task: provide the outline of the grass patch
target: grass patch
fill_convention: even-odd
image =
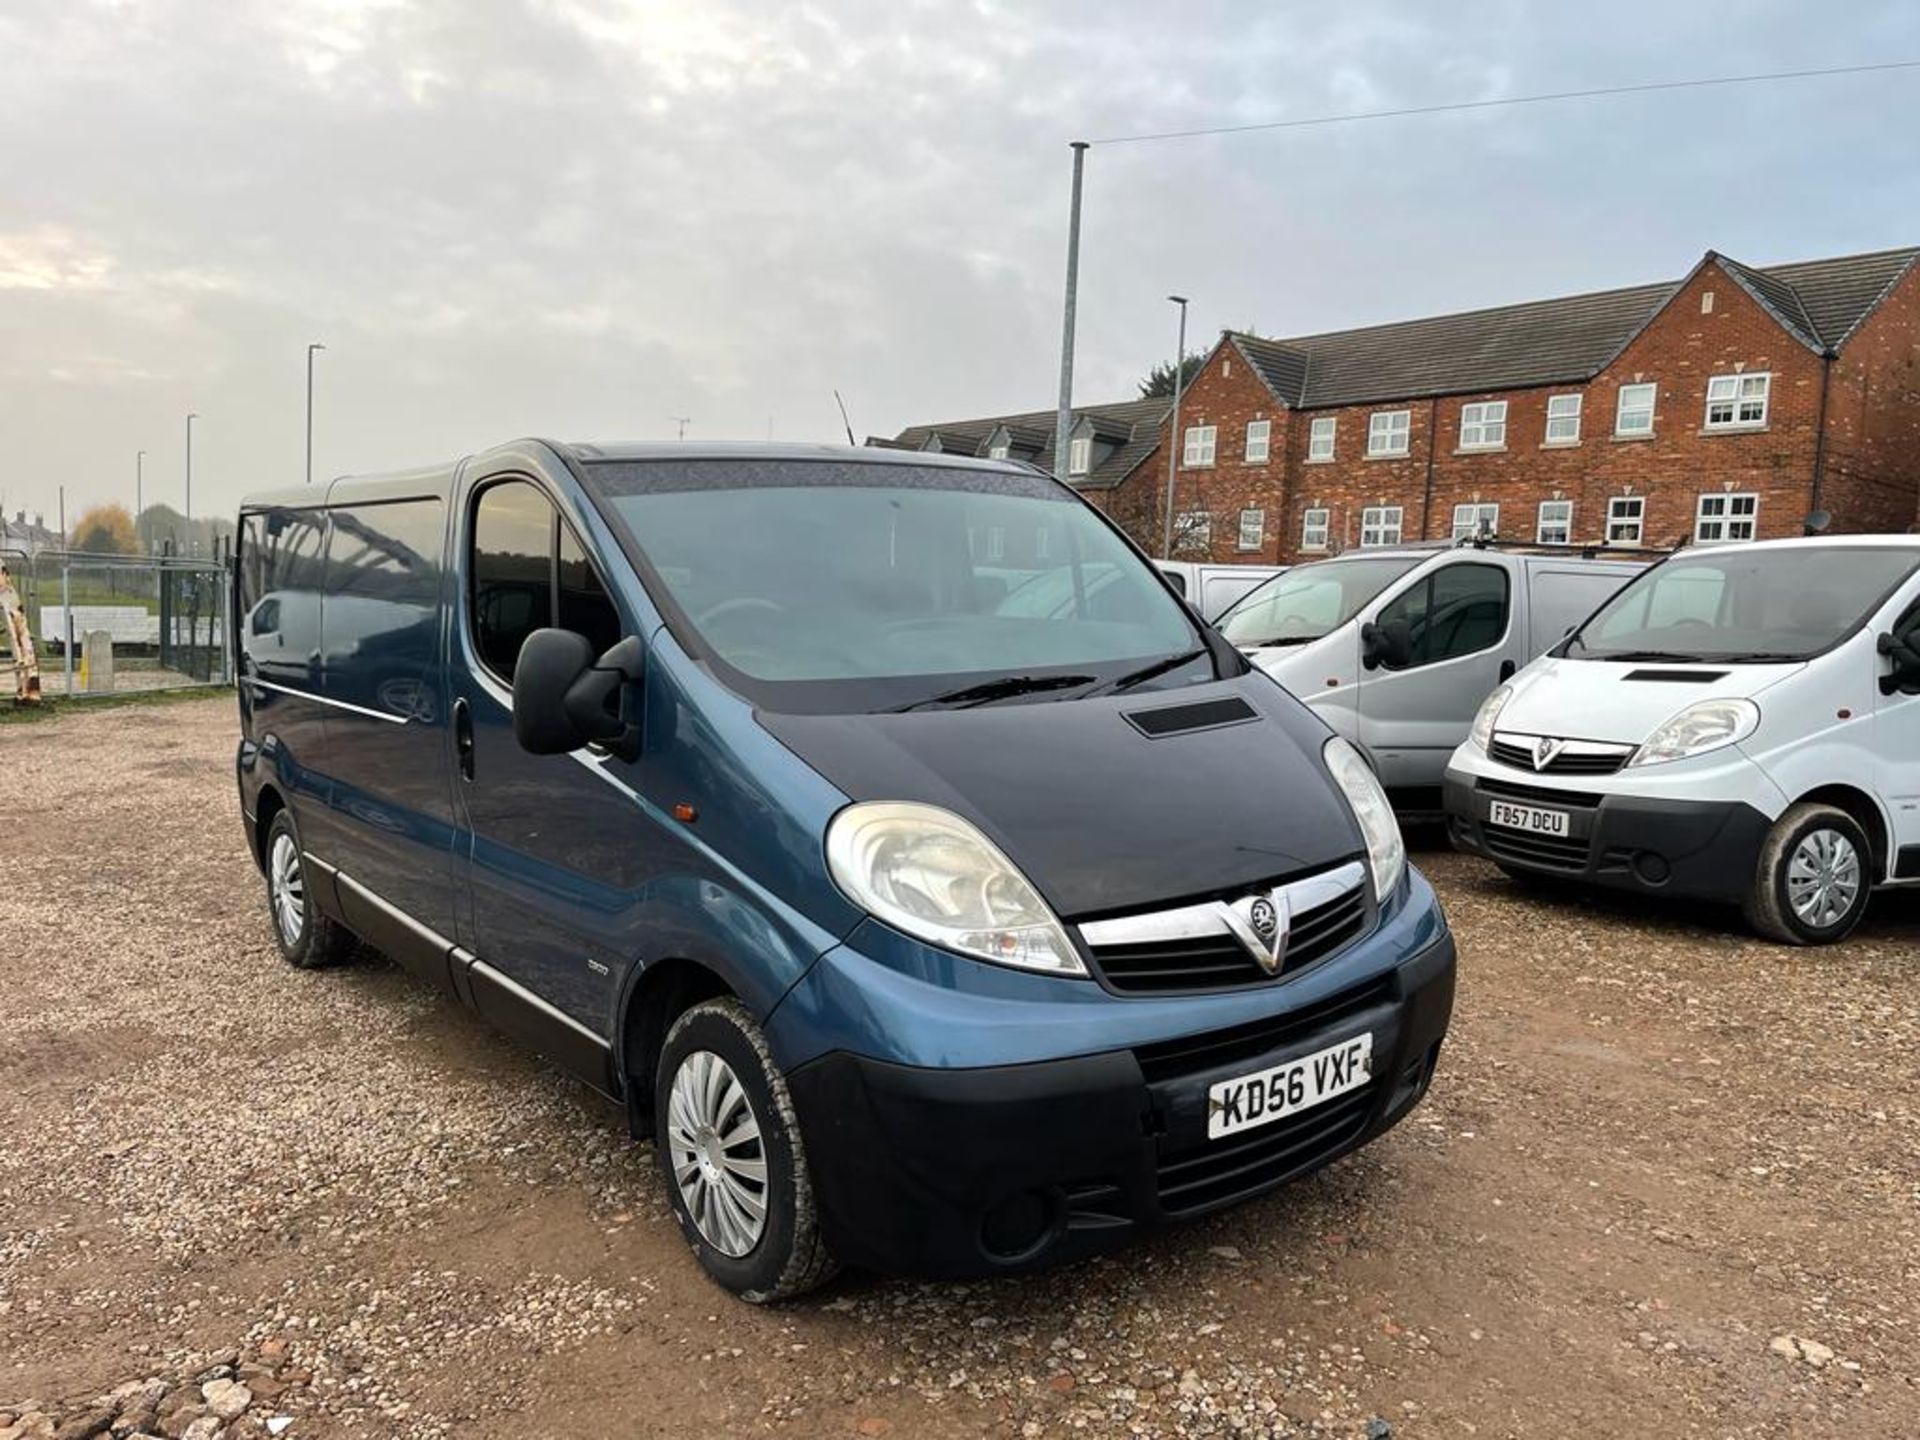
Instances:
[[[84,698],[48,697],[37,705],[18,705],[7,699],[0,699],[0,726],[49,722],[73,714],[110,709],[158,707],[216,698],[232,699],[232,687],[201,686],[166,690],[138,691]]]

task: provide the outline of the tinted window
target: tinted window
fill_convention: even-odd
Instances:
[[[326,693],[354,705],[405,715],[431,716],[434,704],[427,683],[437,657],[445,522],[443,505],[437,497],[337,507],[331,513],[322,626]]]
[[[617,612],[583,547],[567,525],[559,526],[558,577],[558,625],[581,634],[591,643],[596,654],[604,653],[621,639],[621,628]]]
[[[320,603],[327,512],[316,509],[276,509],[249,516],[242,540],[240,632],[246,655],[262,678],[303,688],[315,688],[312,662],[318,658]]]
[[[1509,581],[1505,571],[1498,566],[1465,563],[1442,566],[1382,609],[1379,622],[1398,621],[1407,624],[1411,640],[1409,669],[1480,652],[1496,644],[1507,630]]]
[[[1790,546],[1684,556],[1644,572],[1613,597],[1569,643],[1569,654],[1590,658],[1695,659],[1721,663],[1803,658],[1824,651],[1851,633],[1915,566],[1916,552],[1910,548]]]
[[[533,630],[553,625],[552,551],[555,511],[542,493],[526,482],[508,481],[483,490],[474,510],[471,568],[472,632],[484,665],[510,684],[522,643]]]

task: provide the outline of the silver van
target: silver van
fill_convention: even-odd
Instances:
[[[1558,641],[1645,566],[1639,559],[1595,558],[1585,550],[1514,550],[1472,541],[1369,550],[1296,567],[1245,596],[1215,623],[1228,640],[1364,753],[1398,804],[1407,809],[1436,809],[1447,759],[1465,738],[1475,712],[1488,693]]]
[[[1247,594],[1286,570],[1284,566],[1249,564],[1203,563],[1156,559],[1150,562],[1165,575],[1176,591],[1207,621],[1215,621]]]

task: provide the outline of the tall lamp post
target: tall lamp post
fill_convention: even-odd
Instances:
[[[141,532],[141,517],[143,510],[143,468],[145,451],[141,448],[136,455],[136,503],[134,515],[136,544],[143,544]]]
[[[187,553],[191,554],[193,549],[191,489],[192,475],[192,451],[193,423],[198,417],[197,412],[190,412],[186,417],[185,482],[185,520]]]
[[[306,351],[306,435],[305,480],[310,485],[312,478],[314,357],[317,352],[325,350],[326,346],[318,342],[308,344]]]
[[[1067,264],[1065,281],[1059,391],[1055,433],[1054,474],[1063,482],[1068,475],[1070,438],[1080,232],[1084,161],[1089,142],[1075,141],[1070,146],[1073,153]]]
[[[1177,305],[1179,314],[1173,401],[1169,425],[1167,474],[1163,529],[1162,558],[1171,558],[1175,505],[1177,467],[1182,439],[1180,428],[1180,408],[1184,385],[1185,334],[1188,300],[1185,296],[1171,295],[1167,299]]]

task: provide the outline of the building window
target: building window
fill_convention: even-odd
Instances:
[[[1009,447],[1006,441],[999,441],[989,446],[988,457],[994,460],[1007,460],[1009,453]]]
[[[1241,551],[1257,551],[1263,546],[1265,509],[1251,508],[1239,510],[1237,548]]]
[[[1410,410],[1374,412],[1370,417],[1367,451],[1368,456],[1405,456],[1409,451]]]
[[[1217,428],[1212,425],[1189,426],[1184,433],[1183,457],[1182,464],[1188,467],[1212,466],[1215,462]]]
[[[1459,444],[1461,449],[1490,449],[1505,448],[1507,401],[1470,403],[1462,407]]]
[[[1051,532],[1049,527],[1042,525],[1036,529],[1034,536],[1033,556],[1036,561],[1046,561],[1051,559]]]
[[[1495,503],[1464,503],[1454,506],[1452,535],[1455,540],[1472,539],[1484,534],[1491,536],[1498,533],[1499,504]]]
[[[1549,445],[1571,445],[1579,442],[1583,397],[1579,394],[1551,395],[1548,400],[1545,442]]]
[[[1084,436],[1071,439],[1069,449],[1069,475],[1085,475],[1089,473],[1091,465],[1092,439]]]
[[[1624,385],[1619,389],[1615,434],[1622,436],[1650,435],[1653,431],[1656,385],[1649,383]]]
[[[1402,537],[1403,508],[1399,506],[1376,506],[1365,508],[1362,513],[1360,545],[1364,548],[1398,544]]]
[[[1713,376],[1708,381],[1705,427],[1710,430],[1757,427],[1766,424],[1771,378],[1769,373]]]
[[[1311,420],[1307,457],[1308,462],[1324,462],[1333,460],[1335,452],[1336,417],[1320,417]]]
[[[1610,545],[1638,545],[1643,541],[1644,497],[1623,496],[1609,499],[1606,535],[1606,543]]]
[[[987,529],[986,558],[991,561],[1004,560],[1006,533],[1003,526],[992,526]]]
[[[1329,547],[1330,509],[1322,507],[1313,507],[1305,510],[1303,514],[1301,545],[1302,551],[1326,551]]]
[[[1205,510],[1190,510],[1179,514],[1176,521],[1176,548],[1209,549],[1211,544],[1211,513]]]
[[[1568,500],[1550,500],[1539,503],[1538,511],[1536,541],[1542,544],[1570,544],[1573,502]]]
[[[1758,497],[1754,492],[1701,494],[1698,500],[1694,538],[1697,543],[1706,544],[1755,539]]]
[[[1262,419],[1249,422],[1246,427],[1245,436],[1245,458],[1248,463],[1265,463],[1269,460],[1270,442],[1270,421]]]

